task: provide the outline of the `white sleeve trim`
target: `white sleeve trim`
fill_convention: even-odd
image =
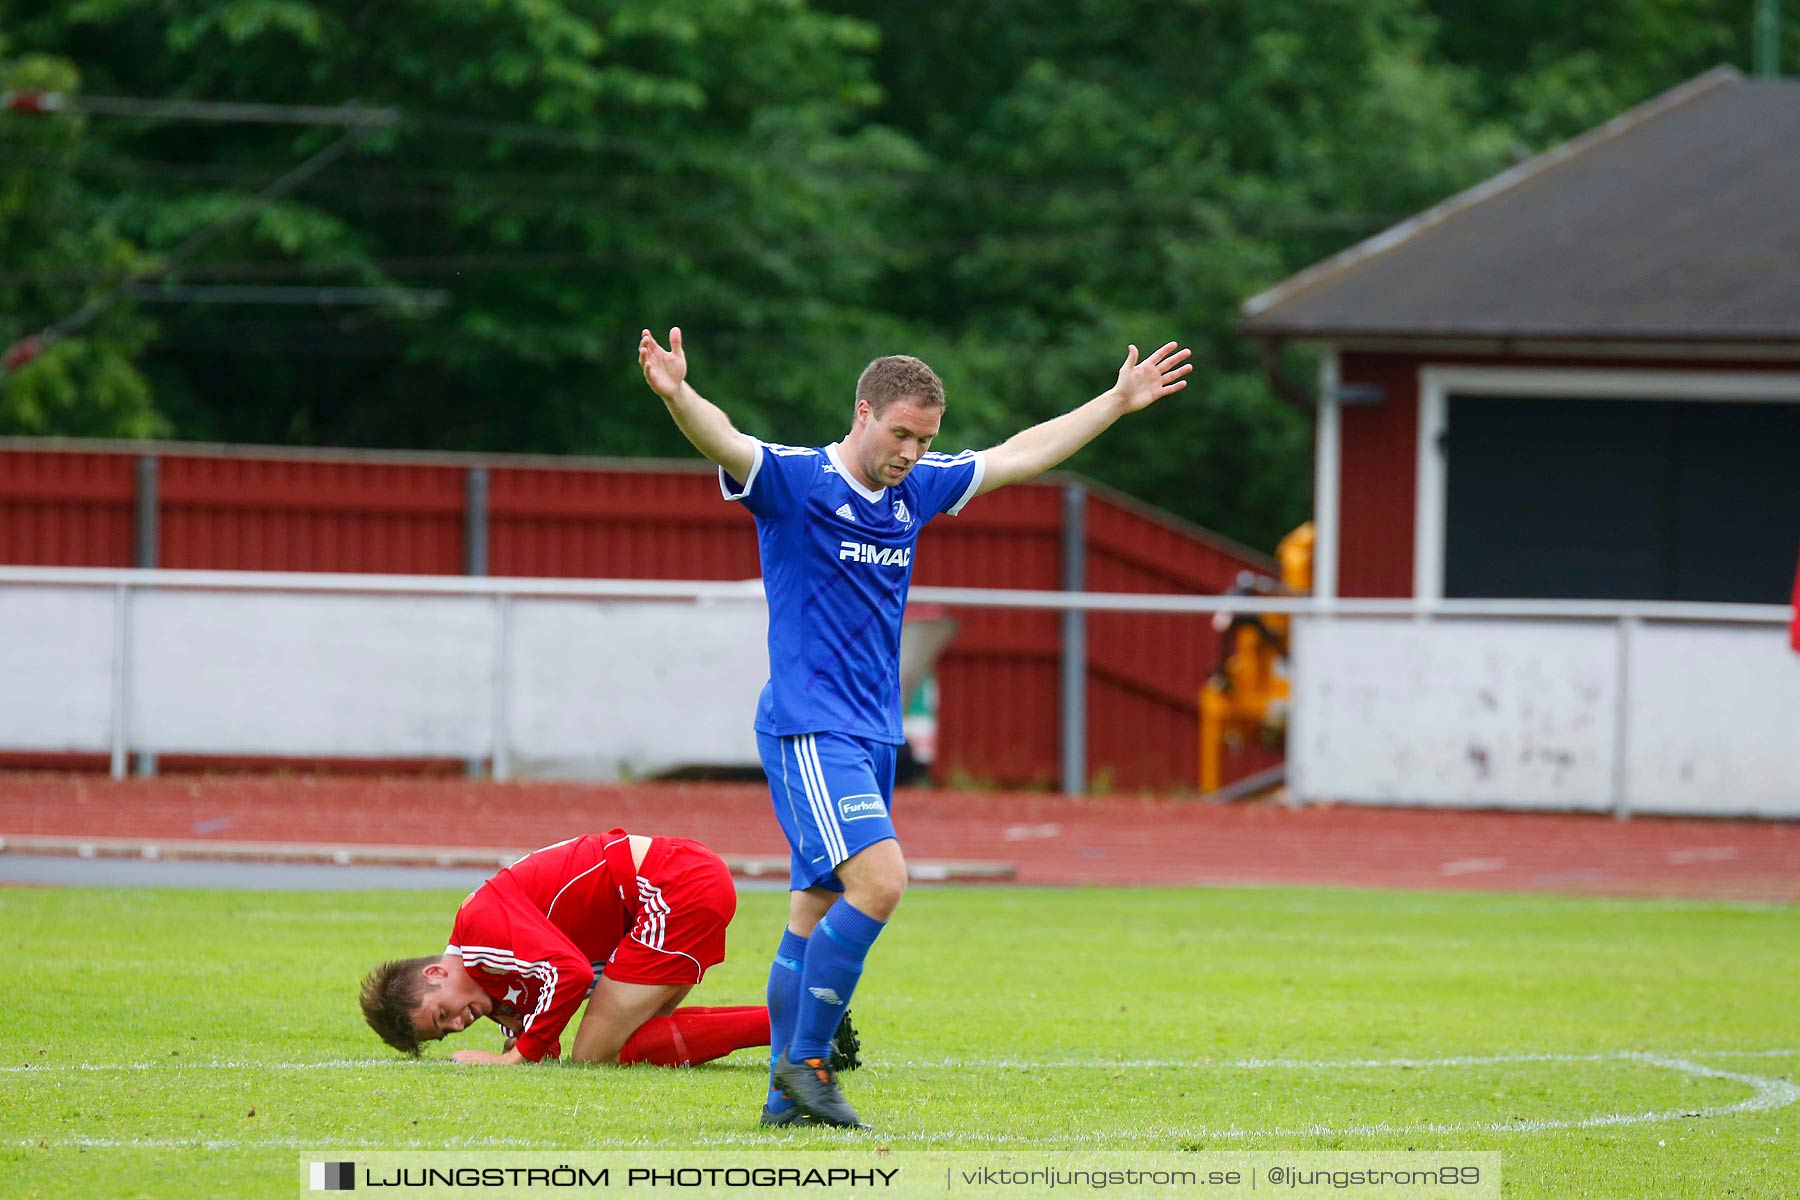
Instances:
[[[985,474],[986,458],[985,451],[976,451],[973,456],[974,467],[970,483],[965,491],[955,504],[944,510],[946,515],[957,515],[976,494],[979,490]]]
[[[764,460],[764,447],[762,441],[756,441],[753,462],[740,491],[734,493],[729,485],[733,481],[723,466],[718,468],[719,485],[724,499],[728,501],[738,501],[744,499],[751,491]]]

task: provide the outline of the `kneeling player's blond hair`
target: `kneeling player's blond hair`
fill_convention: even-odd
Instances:
[[[440,960],[435,956],[385,961],[369,973],[362,982],[360,1000],[364,1019],[388,1046],[417,1058],[420,1054],[420,1047],[412,1017],[428,989],[422,968]]]

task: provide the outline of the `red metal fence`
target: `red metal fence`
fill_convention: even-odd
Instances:
[[[758,573],[756,541],[748,512],[721,500],[714,474],[701,465],[196,447],[171,444],[54,445],[17,440],[0,446],[0,562],[15,564],[362,572],[459,575],[469,568],[470,472],[481,472],[486,485],[484,552],[487,574],[524,577],[743,579]],[[1071,476],[997,492],[930,526],[913,577],[917,585],[1058,589],[1063,578],[1064,488],[1086,487],[1085,583],[1091,591],[1221,593],[1244,568],[1274,573],[1270,559]],[[1088,617],[1087,760],[1096,784],[1124,788],[1192,787],[1197,773],[1197,691],[1217,662],[1220,641],[1205,618],[1095,613]],[[1054,785],[1059,778],[1059,616],[1042,612],[969,610],[956,613],[960,631],[940,663],[939,780]],[[154,542],[138,548],[140,459],[154,460]],[[1236,757],[1228,778],[1270,765],[1277,756],[1254,748]]]
[[[117,453],[8,453],[0,454],[0,562],[21,565],[110,567],[133,566],[134,458]]]

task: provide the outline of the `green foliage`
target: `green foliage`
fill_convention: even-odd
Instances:
[[[1507,119],[1525,146],[1537,151],[1567,139],[1684,80],[1721,64],[1751,71],[1754,0],[1608,0],[1604,3],[1569,5],[1553,0],[1516,0],[1501,6],[1474,0],[1429,0],[1429,7],[1438,19],[1438,42],[1445,57],[1474,71],[1481,112]],[[1800,58],[1800,8],[1784,5],[1781,39],[1790,76]]]
[[[51,324],[42,315],[73,313],[108,290],[90,277],[95,270],[130,271],[139,254],[103,201],[80,184],[71,170],[83,135],[79,121],[30,122],[11,130],[0,158],[0,307],[0,348],[8,347]],[[81,334],[49,345],[36,361],[0,386],[0,434],[150,437],[167,431],[138,362],[152,336],[152,327],[125,305],[105,312]],[[66,91],[78,86],[76,71],[65,59],[27,54],[15,59],[0,58],[0,91]]]
[[[1791,1091],[1745,1081],[1791,1079],[1800,1062],[1790,1031],[1800,911],[1791,907],[1285,889],[916,889],[881,942],[855,999],[868,1065],[844,1086],[891,1150],[1500,1150],[1506,1196],[1783,1196],[1800,1189]],[[446,1061],[456,1042],[494,1047],[497,1034],[467,1033],[410,1062],[382,1048],[354,1011],[357,979],[378,959],[440,946],[459,894],[332,894],[0,889],[0,924],[26,993],[0,1030],[0,1165],[17,1197],[290,1195],[303,1150],[456,1149],[466,1159],[500,1149],[790,1151],[868,1147],[856,1133],[758,1128],[767,1059],[752,1049],[691,1071],[578,1067],[459,1068]],[[745,891],[726,960],[692,997],[699,1004],[757,1003],[765,986],[767,938],[786,913],[780,892]],[[1681,1059],[1716,1074],[1673,1068],[1635,1055]]]
[[[1628,0],[1574,7],[1536,0],[1501,6],[1442,0],[1191,0],[1154,5],[1068,0],[894,6],[867,0],[494,0],[453,6],[413,0],[88,0],[57,6],[0,3],[13,57],[0,59],[7,85],[121,96],[395,109],[400,121],[364,131],[346,156],[271,204],[256,193],[343,136],[334,126],[0,114],[0,336],[7,344],[108,296],[101,316],[0,386],[0,431],[631,455],[689,453],[635,369],[636,331],[685,327],[695,383],[749,431],[786,441],[822,442],[843,432],[854,376],[873,355],[906,351],[928,358],[951,385],[946,447],[989,444],[1109,387],[1125,346],[1180,338],[1196,348],[1193,383],[1070,465],[1250,543],[1267,547],[1310,511],[1310,421],[1273,394],[1253,347],[1233,331],[1239,303],[1282,277],[1719,61],[1748,58],[1748,7],[1728,0]],[[167,266],[166,283],[377,289],[377,302],[304,304],[109,295],[127,275]],[[206,245],[179,264],[164,257],[197,236]],[[1789,6],[1789,46],[1800,45],[1800,6]]]
[[[1133,7],[1073,0],[932,6],[926,13],[861,0],[841,5],[883,28],[879,67],[888,98],[879,116],[916,137],[936,164],[910,213],[922,250],[896,275],[892,292],[917,320],[945,331],[954,347],[941,365],[961,404],[974,395],[976,443],[1061,411],[1109,385],[1126,342],[1148,347],[1178,337],[1196,348],[1191,388],[1112,432],[1070,465],[1253,544],[1269,546],[1310,512],[1310,423],[1271,394],[1253,349],[1233,329],[1238,303],[1292,271],[1506,165],[1508,137],[1468,116],[1469,83],[1462,74],[1429,61],[1431,23],[1410,0],[1349,5],[1329,0],[1250,0]]]

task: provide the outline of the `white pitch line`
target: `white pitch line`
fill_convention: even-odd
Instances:
[[[1259,1130],[1196,1127],[1098,1131],[1049,1139],[1013,1134],[991,1134],[961,1130],[918,1132],[887,1130],[888,1137],[915,1143],[967,1145],[1026,1145],[1103,1144],[1180,1139],[1244,1140],[1304,1137],[1357,1137],[1483,1133],[1528,1133],[1636,1125],[1772,1111],[1800,1102],[1800,1086],[1787,1081],[1727,1071],[1694,1062],[1692,1058],[1626,1051],[1609,1055],[1537,1054],[1436,1059],[1346,1060],[1303,1063],[1281,1060],[1241,1060],[1265,1068],[1334,1068],[1346,1066],[1462,1066],[1522,1062],[1629,1062],[1749,1086],[1753,1095],[1739,1102],[1702,1108],[1506,1122],[1324,1125]],[[130,1139],[77,1137],[57,1139],[25,1138],[13,1143],[22,1147],[264,1149],[322,1148],[320,1139]],[[328,1145],[351,1149],[568,1148],[558,1142],[490,1136],[426,1141],[338,1140]],[[682,1148],[760,1146],[795,1140],[747,1132],[683,1140]],[[663,1148],[671,1144],[641,1137],[624,1139],[583,1139],[583,1149]],[[1714,1051],[1733,1057],[1790,1055],[1793,1051]],[[292,1064],[290,1068],[369,1065],[359,1059],[334,1063]],[[827,1137],[856,1138],[855,1132],[829,1131]],[[134,1070],[161,1064],[129,1064],[120,1069]],[[802,1137],[814,1138],[820,1131],[807,1131]],[[1119,1063],[1094,1064],[1111,1068]]]
[[[1722,1071],[1687,1060],[1635,1054],[1621,1058],[1683,1073],[1741,1083],[1753,1088],[1753,1096],[1732,1104],[1693,1109],[1654,1111],[1632,1114],[1604,1114],[1582,1118],[1456,1124],[1422,1123],[1407,1125],[1379,1124],[1341,1127],[1319,1126],[1259,1131],[1219,1130],[1199,1135],[1234,1139],[1309,1136],[1382,1136],[1386,1135],[1539,1132],[1659,1123],[1684,1119],[1707,1119],[1749,1112],[1767,1112],[1800,1102],[1800,1087],[1787,1081]]]
[[[407,1065],[402,1059],[371,1058],[367,1059],[348,1059],[293,1063],[240,1060],[220,1060],[195,1062],[147,1061],[127,1063],[86,1063],[27,1065],[0,1067],[0,1073],[15,1074],[29,1074],[59,1072],[121,1072],[175,1070],[218,1070],[303,1071],[355,1068],[391,1068]]]
[[[1700,1049],[1668,1052],[1622,1051],[1583,1054],[1563,1053],[1529,1053],[1429,1058],[1345,1059],[1330,1060],[1271,1058],[1216,1059],[1096,1059],[1074,1060],[987,1059],[879,1060],[869,1064],[876,1069],[935,1070],[944,1069],[1087,1070],[1135,1069],[1242,1070],[1324,1070],[1453,1068],[1520,1063],[1628,1062],[1636,1060],[1660,1066],[1669,1059],[1800,1057],[1800,1048],[1786,1049],[1740,1050]],[[126,1063],[57,1063],[0,1067],[0,1074],[29,1074],[71,1072],[129,1072],[171,1070],[244,1070],[294,1072],[367,1068],[381,1070],[415,1069],[420,1065],[400,1058],[383,1057],[291,1063],[224,1060],[193,1062],[145,1061]],[[422,1065],[442,1067],[451,1064],[435,1061]]]
[[[1800,1057],[1800,1048],[1746,1051],[1698,1050],[1674,1052],[1530,1053],[1430,1058],[1410,1058],[1321,1060],[1268,1058],[1194,1060],[1180,1059],[1059,1060],[995,1059],[875,1060],[871,1068],[928,1069],[1102,1070],[1107,1069],[1319,1070],[1452,1068],[1520,1063],[1628,1062],[1635,1060],[1656,1063],[1669,1058],[1744,1057]]]

